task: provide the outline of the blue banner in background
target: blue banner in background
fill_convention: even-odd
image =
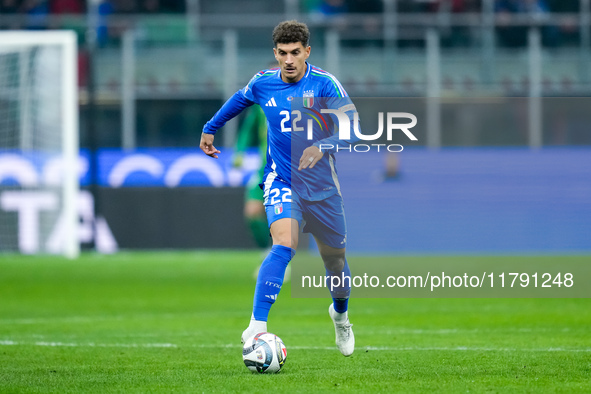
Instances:
[[[199,149],[163,148],[126,151],[119,149],[100,149],[98,156],[98,185],[108,187],[159,187],[212,186],[216,187],[245,185],[254,171],[258,170],[261,162],[260,155],[254,150],[245,153],[240,166],[233,166],[234,152],[230,149],[224,149],[217,160],[206,156]],[[15,185],[32,187],[43,185],[58,184],[61,173],[61,161],[58,155],[42,152],[22,152],[15,150],[0,151],[0,185]],[[81,186],[87,186],[91,184],[90,155],[89,150],[81,150],[79,158],[79,173]]]
[[[256,152],[249,152],[245,155],[240,167],[233,166],[233,150],[224,148],[218,159],[214,159],[205,155],[198,149],[171,149],[159,148],[157,149],[140,149],[128,152],[117,149],[102,149],[99,154],[99,182],[100,186],[119,187],[137,186],[146,187],[212,186],[216,187],[245,185],[254,171],[258,170],[261,162],[260,157]]]
[[[52,186],[60,184],[64,164],[59,154],[41,151],[22,151],[14,149],[8,150],[0,150],[0,186],[16,186],[25,187]],[[90,184],[90,173],[89,169],[90,155],[87,150],[81,150],[79,154],[78,165],[78,169],[80,184],[84,186]]]

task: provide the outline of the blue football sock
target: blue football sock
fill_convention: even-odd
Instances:
[[[286,246],[278,245],[274,245],[260,267],[254,296],[253,315],[256,321],[267,321],[269,312],[272,305],[275,301],[281,289],[286,269],[290,261],[295,254],[295,250]]]
[[[342,271],[334,271],[326,270],[327,284],[332,296],[335,311],[342,314],[348,310],[348,304],[351,288],[351,273],[346,258],[345,259],[345,263]]]

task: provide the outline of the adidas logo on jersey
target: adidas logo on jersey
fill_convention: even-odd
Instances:
[[[273,294],[275,295],[265,295],[266,298],[271,298],[269,299],[276,300],[278,295],[278,294]]]
[[[265,106],[276,107],[277,107],[277,106],[276,102],[274,98],[271,98],[265,105]]]

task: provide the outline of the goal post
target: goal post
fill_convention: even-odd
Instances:
[[[31,253],[58,253],[71,258],[76,258],[80,251],[78,232],[79,152],[78,127],[78,101],[77,38],[73,31],[0,31],[0,216],[0,251]]]

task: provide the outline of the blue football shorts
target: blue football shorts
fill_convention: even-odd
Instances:
[[[292,218],[297,220],[303,232],[312,234],[326,245],[335,248],[346,248],[346,225],[343,201],[341,195],[337,193],[323,200],[317,201],[309,201],[301,199],[294,193],[287,183],[275,179],[265,192],[265,199],[264,203],[269,226],[277,220],[284,218]]]

